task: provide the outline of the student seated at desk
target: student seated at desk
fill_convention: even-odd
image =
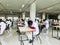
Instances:
[[[38,24],[37,23],[32,21],[33,20],[29,20],[28,23],[28,27],[36,31],[33,32],[33,36],[36,36],[39,32]],[[29,33],[28,38],[30,39],[29,43],[33,42],[35,40],[33,39],[32,38],[32,33],[30,31],[30,35]]]
[[[43,28],[44,30],[45,26],[45,23],[44,22],[46,21],[42,20],[40,22],[40,29],[41,33]]]
[[[17,28],[18,30],[16,32],[20,33],[18,27],[24,27],[25,26],[24,21],[25,20],[21,19],[19,20],[17,26],[18,24]]]
[[[0,34],[1,36],[4,32],[6,27],[6,23],[3,22],[1,18],[0,20]]]
[[[24,25],[24,20],[22,19],[20,19],[18,23],[18,26],[22,26],[22,28],[25,24]]]

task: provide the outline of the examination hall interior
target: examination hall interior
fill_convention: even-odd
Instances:
[[[0,0],[0,45],[60,45],[60,0]]]

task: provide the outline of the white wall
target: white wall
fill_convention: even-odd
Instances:
[[[1,20],[2,19],[5,19],[5,17],[9,19],[16,19],[14,20],[18,19],[18,15],[0,15]]]
[[[58,15],[58,19],[60,19],[60,15]]]

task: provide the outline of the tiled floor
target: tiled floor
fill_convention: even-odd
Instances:
[[[1,44],[0,45],[2,44],[3,45],[20,45],[20,41],[18,40],[18,36],[16,32],[16,29],[11,29],[13,30],[9,33],[5,32],[3,36],[0,36],[0,40]],[[39,40],[36,39],[34,42],[34,45],[60,45],[60,40],[53,38],[52,39],[51,31],[50,29],[48,36],[44,33],[42,32],[40,36],[41,37],[42,43],[39,43]],[[24,44],[27,45],[32,45],[28,42],[30,41],[25,41]]]

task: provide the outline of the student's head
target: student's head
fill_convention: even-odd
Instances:
[[[20,19],[20,23],[24,23],[24,19]]]
[[[28,21],[28,26],[32,25],[33,23],[33,21],[31,20]]]
[[[46,21],[46,19],[43,19],[43,21]]]
[[[0,19],[0,22],[2,22],[2,19]]]
[[[6,21],[9,21],[7,18]]]
[[[24,19],[21,19],[20,22],[24,22]]]
[[[11,19],[8,20],[11,21]]]
[[[20,20],[24,22],[24,19],[22,19]]]

